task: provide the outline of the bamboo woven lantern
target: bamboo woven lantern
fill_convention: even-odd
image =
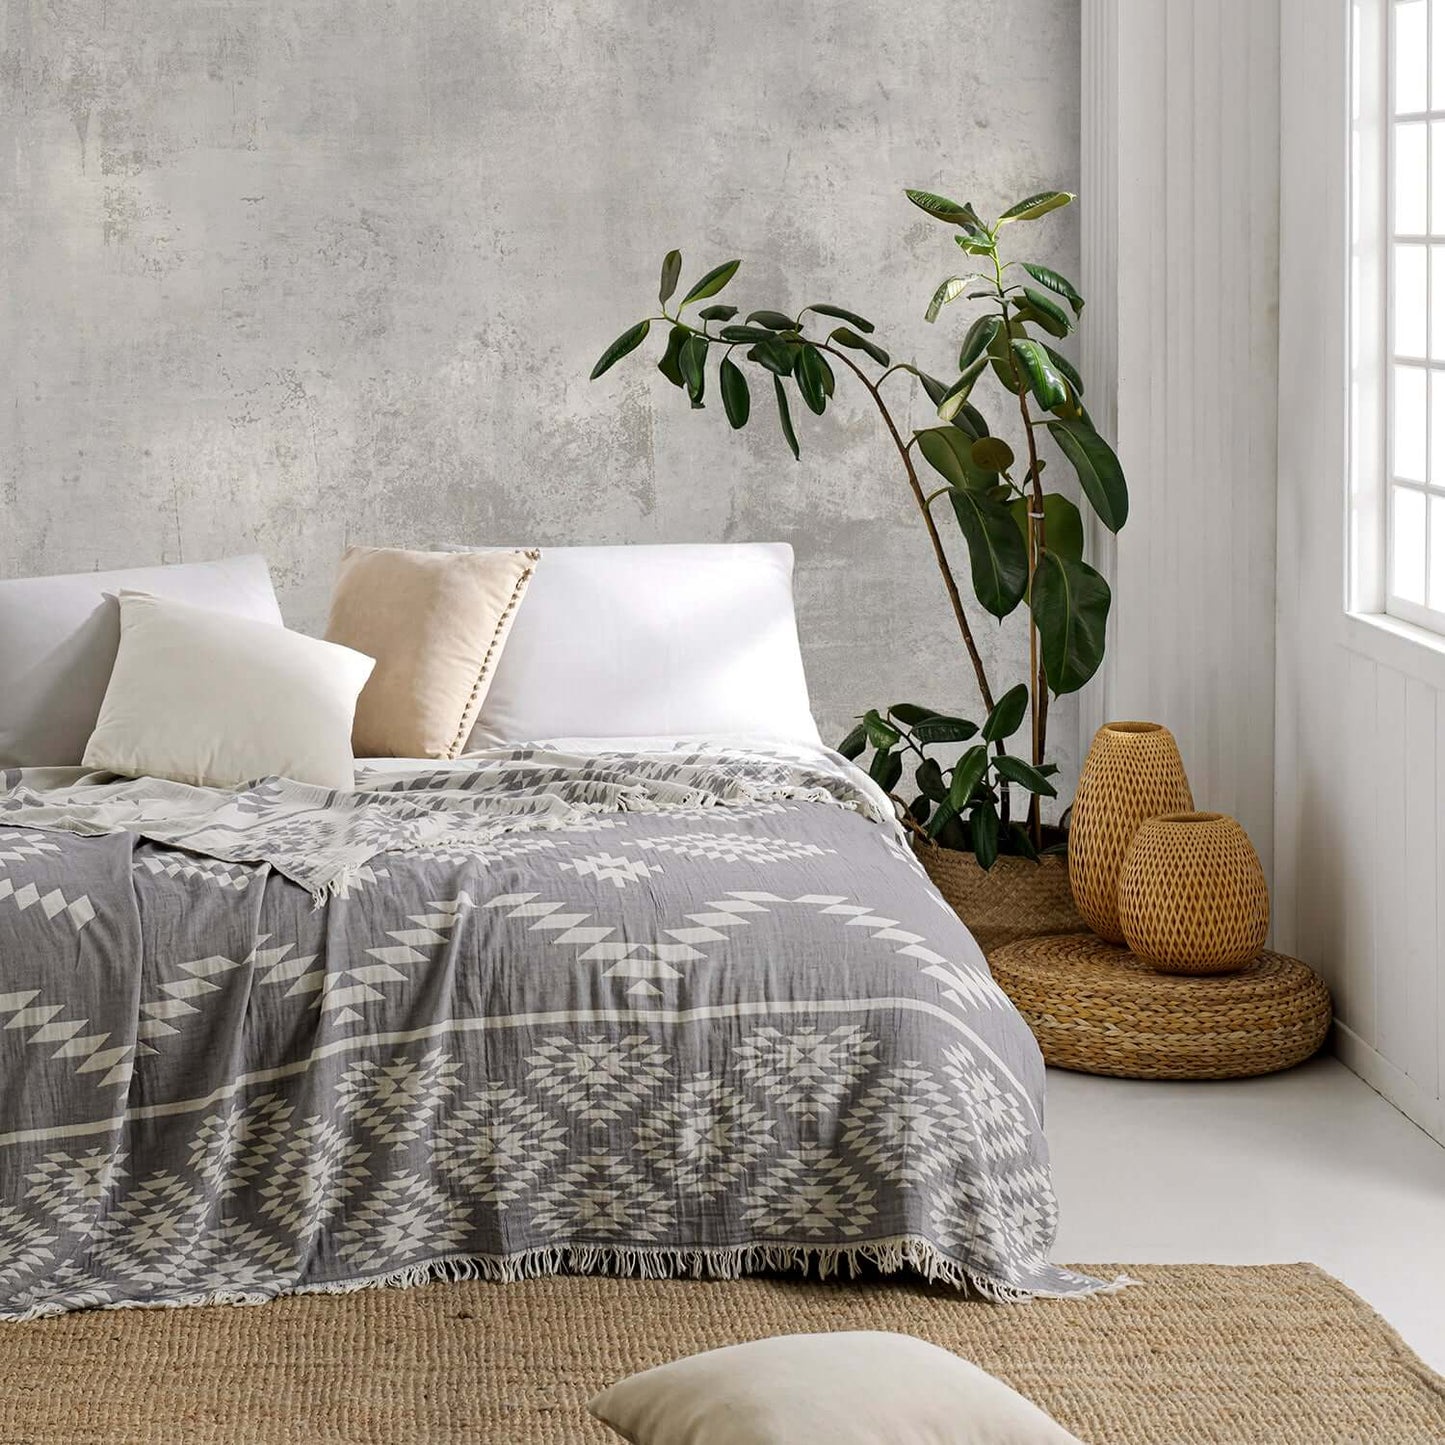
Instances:
[[[1095,932],[1112,943],[1125,941],[1118,910],[1119,877],[1125,854],[1140,824],[1150,817],[1194,809],[1193,798],[1175,739],[1166,727],[1152,722],[1123,721],[1104,724],[1095,735],[1083,768],[1073,807],[1068,848],[1070,884],[1079,913]]]
[[[1270,910],[1266,880],[1256,852],[1243,828],[1235,819],[1219,813],[1185,811],[1150,819],[1140,825],[1126,854],[1120,874],[1118,904],[1121,926],[1129,949],[1156,970],[1179,973],[1214,973],[1241,969],[1261,952],[1268,930]]]

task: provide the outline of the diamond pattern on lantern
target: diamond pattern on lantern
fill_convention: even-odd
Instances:
[[[663,1098],[639,1116],[634,1136],[635,1155],[654,1169],[672,1177],[679,1189],[705,1197],[731,1190],[775,1147],[773,1120],[751,1099],[713,1075],[699,1074],[679,1087],[676,1094]]]

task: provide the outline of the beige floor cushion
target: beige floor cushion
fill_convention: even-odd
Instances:
[[[475,722],[539,554],[533,551],[447,553],[353,546],[342,557],[325,637],[376,659],[376,667],[358,702],[353,737],[354,752],[360,757],[454,758],[461,752]]]
[[[774,1337],[703,1353],[640,1373],[613,1386],[588,1402],[590,1412],[635,1445],[904,1445],[1080,1445],[1079,1441],[1016,1391],[951,1352],[912,1336],[879,1332],[841,1332]]]

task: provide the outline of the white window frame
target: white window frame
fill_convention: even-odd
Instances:
[[[1445,95],[1427,95],[1427,109],[1396,117],[1393,64],[1396,18],[1401,0],[1353,0],[1351,46],[1350,416],[1349,553],[1345,584],[1348,611],[1390,618],[1436,635],[1445,634],[1445,597],[1429,598],[1431,508],[1445,509],[1445,466],[1430,480],[1432,445],[1445,456],[1445,438],[1431,437],[1431,388],[1445,388],[1445,338],[1426,337],[1426,356],[1397,358],[1395,348],[1394,246],[1398,242],[1422,244],[1425,254],[1427,328],[1432,318],[1431,286],[1445,285],[1445,234],[1431,235],[1434,122],[1445,122]],[[1394,383],[1397,360],[1422,368],[1428,380],[1424,422],[1425,481],[1396,477],[1393,462]],[[1395,234],[1394,150],[1398,123],[1418,121],[1426,127],[1426,230],[1419,235]],[[1398,595],[1393,589],[1395,498],[1403,490],[1426,497],[1425,603]],[[1445,27],[1445,0],[1425,0],[1427,75],[1435,28]],[[1439,360],[1429,356],[1432,341]]]

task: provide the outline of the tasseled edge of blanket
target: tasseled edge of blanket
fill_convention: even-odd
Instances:
[[[627,813],[656,814],[691,808],[714,808],[722,810],[738,804],[788,801],[826,804],[869,815],[861,805],[845,803],[823,787],[776,784],[754,786],[742,784],[746,790],[731,798],[697,788],[678,787],[675,796],[665,800],[625,795],[604,801],[584,800],[568,805],[585,814]],[[525,814],[489,822],[487,837],[539,831],[561,830],[577,826],[577,817],[544,813]],[[368,859],[346,867],[325,883],[309,888],[315,910],[334,899],[348,895],[359,871],[387,850],[383,849]],[[408,842],[404,849],[476,848],[481,841],[476,832],[464,832]]]
[[[770,1243],[722,1247],[640,1248],[621,1246],[546,1246],[504,1255],[471,1254],[445,1256],[374,1276],[265,1290],[215,1290],[169,1299],[98,1304],[107,1309],[181,1308],[214,1305],[256,1305],[289,1295],[321,1294],[338,1295],[364,1290],[477,1280],[506,1284],[556,1275],[606,1275],[658,1280],[680,1278],[726,1281],[773,1273],[792,1273],[821,1280],[857,1277],[870,1267],[885,1275],[913,1272],[926,1283],[948,1285],[993,1303],[1022,1304],[1038,1299],[1074,1298],[1113,1293],[1139,1282],[1123,1274],[1108,1282],[1062,1270],[1078,1287],[1058,1289],[1026,1288],[995,1281],[945,1256],[924,1238],[904,1236],[848,1246],[819,1246]],[[18,1322],[70,1312],[73,1306],[47,1303],[4,1318]]]

